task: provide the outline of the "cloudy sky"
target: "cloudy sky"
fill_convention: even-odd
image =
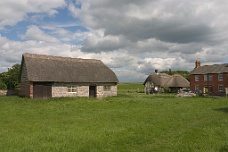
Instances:
[[[207,64],[213,64],[228,63],[228,21],[227,17],[228,11],[228,0],[222,0],[211,1],[207,0],[108,0],[0,0],[0,73],[6,71],[8,67],[21,62],[21,55],[24,53],[32,53],[53,55],[80,58],[92,58],[101,60],[116,73],[120,81],[132,81],[143,82],[146,77],[156,69],[160,71],[169,69],[176,70],[186,70],[190,71],[194,68],[195,60],[199,59],[202,65]]]

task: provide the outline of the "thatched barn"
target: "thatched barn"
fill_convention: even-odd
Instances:
[[[161,93],[166,91],[173,92],[177,92],[179,89],[184,88],[189,88],[190,86],[190,85],[189,81],[182,76],[178,74],[173,75],[169,75],[165,73],[157,73],[155,72],[148,76],[146,80],[144,81],[143,86],[144,84],[144,89],[147,94],[156,93]]]
[[[98,97],[117,96],[117,87],[118,79],[113,71],[105,65],[99,60],[91,59],[86,59],[63,57],[51,56],[47,55],[29,54],[27,53],[22,55],[21,67],[20,78],[20,90],[19,94],[26,97],[33,98],[41,98],[64,97]]]

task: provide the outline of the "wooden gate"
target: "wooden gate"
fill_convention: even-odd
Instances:
[[[96,86],[89,86],[89,97],[96,97]]]
[[[51,83],[34,83],[33,86],[33,98],[35,99],[39,98],[43,99],[47,99],[52,97],[52,87]]]

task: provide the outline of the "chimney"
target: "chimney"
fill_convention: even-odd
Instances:
[[[169,75],[173,74],[172,73],[171,69],[169,67]]]
[[[199,59],[198,61],[197,59],[195,63],[195,68],[197,68],[201,66],[200,63]]]
[[[158,71],[159,70],[155,69],[155,73],[158,73]]]

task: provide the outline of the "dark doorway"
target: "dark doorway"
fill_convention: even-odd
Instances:
[[[41,99],[47,99],[52,97],[52,88],[51,83],[34,83],[33,86],[33,98],[36,99],[40,98]]]
[[[89,86],[89,97],[96,97],[96,86]]]

